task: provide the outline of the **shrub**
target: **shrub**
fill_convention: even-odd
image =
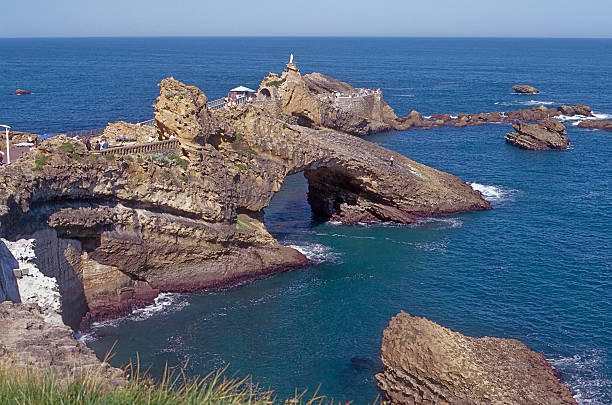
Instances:
[[[270,86],[278,88],[281,85],[286,81],[286,77],[284,78],[279,80],[269,81],[265,83],[266,86]]]
[[[162,174],[162,178],[163,176],[164,180],[169,181],[171,177],[170,172],[166,170],[165,169],[163,173]]]
[[[73,153],[75,150],[75,145],[69,142],[65,142],[60,146],[60,150],[61,150],[66,153]]]
[[[244,164],[240,163],[236,163],[235,165],[238,169],[242,171],[242,170],[246,170],[249,168]]]
[[[46,164],[50,157],[51,156],[45,155],[47,156],[42,156],[34,160],[35,164],[35,165],[32,169],[32,171],[40,171],[45,164]]]

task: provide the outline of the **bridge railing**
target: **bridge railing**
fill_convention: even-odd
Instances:
[[[226,101],[225,97],[224,98],[218,99],[208,102],[207,105],[208,109],[220,109],[226,106],[227,106],[230,101]],[[245,96],[239,96],[232,100],[236,105],[241,105],[247,103],[247,99],[249,99]]]
[[[178,139],[171,139],[162,141],[133,145],[117,147],[113,147],[108,149],[91,151],[92,153],[102,155],[124,155],[141,153],[145,154],[150,153],[160,153],[167,152],[165,153],[177,152],[180,146]]]

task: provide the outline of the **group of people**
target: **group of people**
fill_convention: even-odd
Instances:
[[[108,149],[109,145],[107,140],[106,139],[104,137],[101,143],[98,139],[93,146],[93,150],[103,150]],[[92,145],[91,140],[90,138],[86,138],[85,143],[87,150],[90,151],[92,150]]]

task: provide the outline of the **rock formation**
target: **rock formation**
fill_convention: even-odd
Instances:
[[[0,240],[0,302],[6,301],[10,301],[18,303],[21,302],[17,281],[15,277],[14,270],[19,268],[19,264],[6,245],[4,241]]]
[[[507,134],[505,138],[508,143],[525,149],[538,150],[561,149],[568,149],[570,141],[565,135],[567,131],[564,125],[552,118],[548,118],[540,121],[536,124],[517,123],[513,125],[516,132]]]
[[[392,404],[436,404],[440,405],[459,404],[471,405],[498,404],[518,405],[527,404],[577,404],[569,389],[559,381],[554,370],[546,361],[543,355],[529,349],[518,340],[488,337],[478,338],[468,337],[452,331],[424,318],[414,317],[402,312],[393,318],[383,335],[382,358],[385,370],[376,375],[379,387]]]
[[[515,85],[511,88],[516,92],[522,94],[539,94],[540,92],[538,89],[532,86],[528,85]]]
[[[588,129],[595,129],[602,130],[610,132],[612,132],[612,120],[590,120],[586,121],[583,121],[579,122],[578,127]]]
[[[5,302],[0,304],[0,358],[5,362],[11,362],[18,367],[27,367],[31,370],[37,370],[43,372],[51,368],[60,381],[69,381],[74,377],[88,374],[99,377],[100,381],[109,387],[117,387],[125,383],[122,371],[99,361],[93,351],[82,342],[74,339],[71,328],[63,325],[45,322],[39,308],[34,305]]]
[[[288,64],[288,68],[279,76],[273,73],[264,79],[260,85],[258,93],[269,97],[276,102],[283,113],[294,118],[293,122],[308,127],[320,129],[331,129],[359,136],[395,129],[405,129],[409,127],[394,112],[392,108],[384,101],[380,90],[358,89],[349,84],[319,73],[313,73],[302,76],[294,64]]]
[[[31,94],[31,92],[27,90],[21,89],[16,89],[14,94],[17,95],[27,95]]]
[[[52,274],[51,267],[62,269],[57,285],[74,300],[70,305],[64,300],[61,308],[85,308],[91,319],[124,312],[152,301],[159,291],[190,291],[236,283],[308,264],[308,260],[296,250],[282,246],[268,233],[263,224],[263,210],[280,187],[286,175],[303,171],[309,182],[309,201],[315,213],[348,223],[390,221],[409,224],[420,217],[491,208],[480,194],[456,177],[422,165],[396,153],[356,137],[326,128],[326,123],[307,102],[313,95],[297,71],[287,75],[277,91],[304,100],[302,111],[285,97],[241,106],[235,110],[207,110],[205,94],[198,89],[169,78],[160,82],[160,95],[154,107],[158,139],[176,138],[181,144],[177,155],[100,155],[88,153],[83,144],[62,136],[53,137],[11,165],[0,170],[0,179],[6,186],[0,192],[0,236],[14,240],[33,235],[42,257],[56,258],[54,264],[40,266],[42,273]],[[332,80],[319,77],[309,81],[311,87],[345,86]]]
[[[577,104],[573,106],[563,105],[558,107],[558,111],[563,115],[568,116],[576,116],[576,115],[588,117],[593,117],[592,111],[590,107],[582,104]]]

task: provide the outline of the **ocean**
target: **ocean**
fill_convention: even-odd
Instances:
[[[315,220],[306,201],[307,183],[301,173],[288,178],[265,212],[266,226],[284,244],[294,246],[312,259],[313,265],[235,288],[191,294],[162,294],[154,305],[122,319],[98,323],[83,339],[102,357],[116,341],[112,363],[117,366],[137,357],[158,376],[166,363],[176,368],[187,362],[188,375],[204,374],[227,366],[229,376],[250,376],[264,388],[274,389],[281,397],[306,390],[361,405],[374,401],[378,393],[373,375],[381,370],[380,351],[382,332],[392,316],[401,310],[428,318],[465,335],[515,338],[547,356],[581,404],[612,404],[612,133],[579,129],[575,120],[565,120],[572,145],[568,151],[532,152],[507,145],[502,137],[512,128],[504,124],[384,133],[367,138],[425,164],[455,174],[482,191],[494,207],[490,211],[431,218],[412,225],[345,226]],[[45,133],[101,127],[115,120],[137,121],[152,118],[158,82],[168,75],[201,88],[211,100],[225,95],[228,89],[242,84],[255,89],[268,71],[281,72],[291,52],[303,73],[319,71],[360,87],[381,88],[386,101],[402,116],[415,109],[423,114],[498,111],[526,108],[536,105],[589,104],[600,118],[612,117],[612,40],[527,39],[282,38],[91,38],[87,39],[0,39],[0,122],[19,130]],[[513,95],[510,86],[520,83],[532,84],[542,91],[539,95]],[[33,91],[29,96],[12,96],[16,87]]]

